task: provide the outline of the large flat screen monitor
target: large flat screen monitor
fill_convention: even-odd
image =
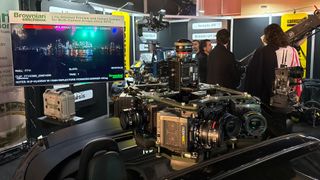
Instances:
[[[96,82],[120,80],[124,78],[124,49],[123,51],[124,38],[123,27],[94,26],[74,25],[28,24],[11,24],[11,30],[13,58],[14,85],[19,86],[47,85],[52,84],[71,84],[81,82]]]

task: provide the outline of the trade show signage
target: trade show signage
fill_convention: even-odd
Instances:
[[[298,13],[294,14],[285,14],[282,16],[281,17],[281,28],[285,31],[286,31],[291,28],[295,25],[297,24],[303,19],[308,17],[308,14],[306,13]],[[300,61],[301,65],[304,69],[306,69],[307,59],[306,61],[307,53],[307,40],[300,45],[300,46],[303,53],[300,53],[299,56]],[[306,75],[306,70],[304,73],[304,78]],[[304,55],[302,54],[304,53]]]
[[[124,18],[125,30],[125,36],[124,34],[125,40],[124,42],[125,50],[124,65],[126,70],[130,70],[130,58],[131,60],[130,53],[130,48],[131,50],[130,41],[131,37],[130,32],[131,28],[130,17],[129,13],[125,12],[117,11],[112,12],[112,15],[119,16],[120,16]]]
[[[10,23],[13,24],[46,24],[69,25],[77,25],[100,26],[107,26],[120,27],[124,27],[124,22],[123,17],[119,16],[115,16],[107,15],[104,16],[92,14],[73,14],[75,13],[70,14],[58,13],[42,12],[20,11],[10,11],[9,14]]]
[[[193,19],[188,22],[188,39],[193,40],[200,40],[209,39],[214,45],[216,42],[216,33],[221,29],[226,28],[227,30],[228,26],[228,20],[224,19],[219,20],[205,19]]]
[[[93,90],[89,89],[91,90],[89,90],[77,92],[74,93],[75,98],[75,102],[86,101],[84,100],[92,99],[93,97]]]
[[[148,44],[139,44],[139,51],[149,51],[149,47]]]
[[[193,23],[192,25],[192,29],[196,30],[201,29],[221,29],[222,27],[222,22],[207,22],[205,23]]]
[[[9,27],[8,14],[6,13],[1,13],[0,22],[1,31],[2,30],[9,29]]]
[[[49,7],[49,12],[62,13],[78,13],[85,14],[89,14],[89,12],[82,11],[70,9],[58,7],[52,6]]]
[[[195,40],[195,39],[198,40],[202,40],[207,39],[211,40],[216,39],[216,33],[194,33],[196,34],[192,34],[192,39]]]
[[[16,0],[2,0],[0,8],[0,151],[7,149],[25,140],[26,136],[26,127],[24,95],[24,89],[22,88],[13,87],[12,64],[12,56],[11,35],[10,30],[8,10],[12,10],[19,9],[18,5],[20,1]]]
[[[157,33],[149,32],[143,32],[142,35],[143,33],[143,38],[147,40],[157,40]]]

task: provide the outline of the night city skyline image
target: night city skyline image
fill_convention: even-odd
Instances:
[[[118,80],[123,78],[124,54],[124,43],[123,28],[119,27],[82,26],[52,25],[28,25],[16,24],[12,26],[11,36],[12,34],[12,41],[14,72],[15,85],[30,85],[53,84],[100,81]]]

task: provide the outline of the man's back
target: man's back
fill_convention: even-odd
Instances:
[[[207,58],[208,58],[207,54],[206,54],[202,52],[200,52],[199,54],[198,52],[196,59],[197,57],[199,68],[199,72],[200,82],[207,83]]]
[[[224,46],[220,44],[216,44],[218,45],[213,49],[209,55],[208,59],[207,74],[207,83],[212,84],[218,84],[221,86],[234,89],[236,88],[239,82],[239,77],[235,64],[235,59],[233,53],[232,53]]]

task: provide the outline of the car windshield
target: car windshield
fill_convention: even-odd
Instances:
[[[314,138],[308,137],[301,135],[288,135],[281,137],[272,139],[244,149],[235,151],[234,153],[227,154],[197,165],[175,173],[174,175],[168,176],[168,179],[192,179],[196,178],[201,179],[275,179],[319,179],[320,175],[320,155],[319,140]]]
[[[305,179],[309,180],[318,179],[320,176],[320,150],[311,152],[301,156],[294,158],[290,160],[290,155],[286,155],[280,158],[273,159],[248,168],[242,171],[240,171],[229,176],[222,178],[225,179],[251,179],[268,180],[273,179],[292,180]],[[218,178],[211,178],[214,179],[220,179],[218,175]]]

